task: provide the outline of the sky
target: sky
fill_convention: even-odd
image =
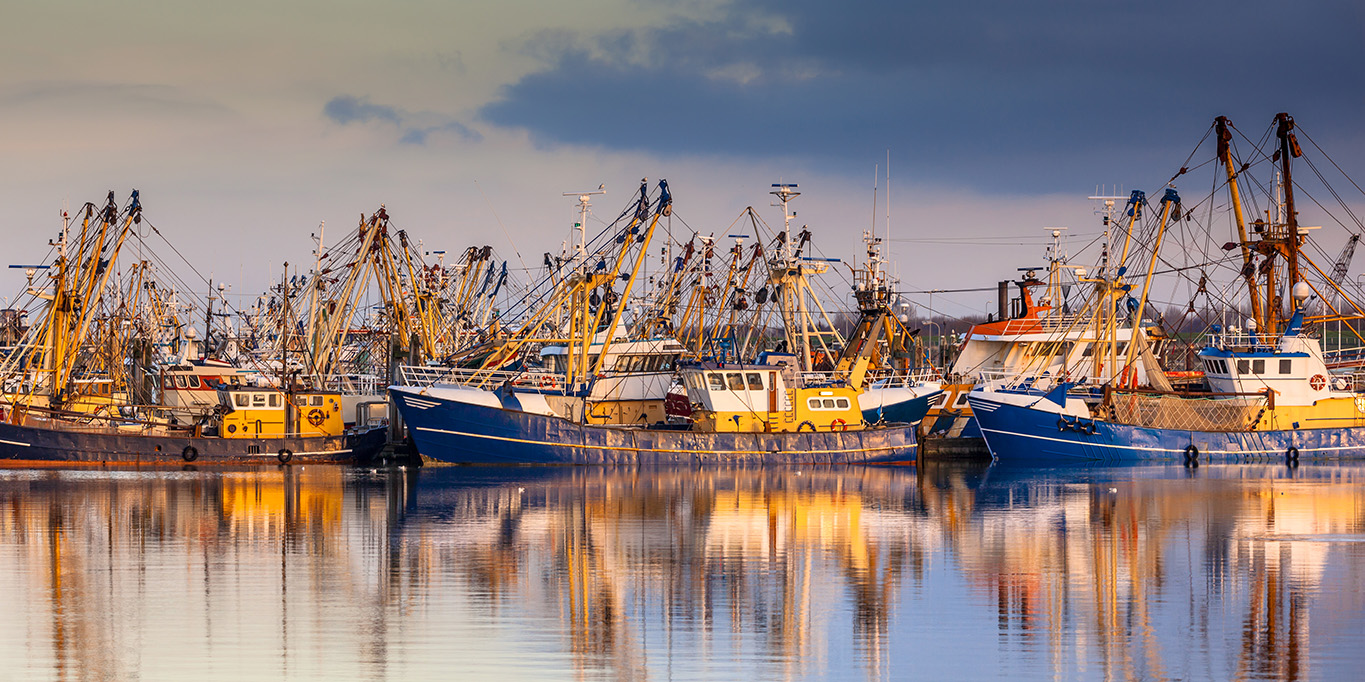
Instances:
[[[767,193],[773,182],[796,182],[804,193],[793,206],[825,255],[852,258],[863,230],[892,231],[891,256],[907,290],[986,287],[1042,260],[1043,227],[1066,226],[1079,236],[1099,231],[1091,195],[1100,187],[1160,191],[1220,114],[1255,140],[1285,110],[1353,177],[1365,179],[1365,5],[1347,0],[1286,4],[1259,0],[1145,3],[993,0],[970,2],[523,0],[479,2],[313,0],[216,2],[7,0],[0,30],[0,229],[11,265],[43,258],[62,208],[140,190],[146,216],[202,273],[252,297],[288,262],[307,263],[320,223],[337,236],[379,206],[429,250],[491,244],[516,267],[559,249],[577,212],[568,192],[607,186],[595,209],[608,220],[626,205],[641,178],[668,178],[675,200],[675,230],[722,234],[748,205],[773,225],[781,220]],[[955,315],[993,308],[993,293],[940,295],[935,306]],[[19,270],[0,271],[0,295],[20,289]],[[1201,173],[1181,191],[1208,192],[1211,176]],[[890,216],[885,205],[887,158],[891,163]],[[1345,235],[1321,234],[1333,252]]]

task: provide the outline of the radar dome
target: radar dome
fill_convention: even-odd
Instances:
[[[1306,282],[1300,281],[1293,286],[1292,295],[1295,300],[1301,304],[1309,298],[1312,294],[1312,289]]]

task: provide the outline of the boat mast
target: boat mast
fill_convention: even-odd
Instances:
[[[1175,189],[1167,188],[1161,202],[1161,213],[1158,230],[1152,249],[1152,254],[1137,308],[1133,315],[1132,331],[1127,346],[1127,352],[1120,379],[1121,387],[1125,382],[1126,377],[1131,388],[1137,386],[1136,372],[1131,372],[1139,343],[1138,339],[1141,333],[1141,325],[1163,238],[1173,209],[1179,211],[1180,199]]]
[[[1251,300],[1252,318],[1262,330],[1273,327],[1267,321],[1256,279],[1253,255],[1248,238],[1238,182],[1238,172],[1233,163],[1230,150],[1231,135],[1229,129],[1230,122],[1226,117],[1220,116],[1215,119],[1217,139],[1217,155],[1224,164],[1228,180],[1231,202],[1233,207],[1243,261],[1242,275],[1247,285]]]
[[[1283,172],[1284,204],[1285,213],[1284,218],[1288,233],[1288,242],[1284,245],[1289,269],[1289,286],[1291,290],[1300,280],[1298,263],[1299,249],[1299,236],[1296,211],[1294,205],[1293,182],[1291,172],[1291,157],[1297,157],[1302,154],[1293,132],[1294,122],[1292,116],[1283,112],[1276,115],[1277,127],[1277,135],[1280,147],[1279,152]]]
[[[575,258],[581,262],[585,257],[586,251],[585,224],[590,205],[590,197],[594,195],[602,195],[606,193],[605,185],[601,184],[596,190],[581,192],[564,192],[561,196],[577,196],[579,204],[580,213],[579,220],[573,225],[578,234],[578,243],[576,247]]]

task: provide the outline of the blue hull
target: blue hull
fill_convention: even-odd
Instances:
[[[682,430],[589,426],[552,416],[450,400],[393,389],[389,393],[402,414],[418,452],[433,459],[454,463],[511,464],[693,464],[706,463],[813,464],[914,462],[915,453],[914,427],[906,424],[843,432],[797,433],[704,433]]]
[[[1365,458],[1365,427],[1346,427],[1267,431],[1213,432],[1150,428],[1068,417],[1059,424],[1059,415],[1054,412],[998,402],[972,394],[969,400],[989,449],[997,461],[1040,466],[1079,463],[1119,464],[1157,462],[1184,462],[1192,445],[1200,462],[1242,462],[1283,460],[1296,453],[1295,460]]]
[[[932,398],[942,392],[940,391],[921,396],[905,401],[872,409],[862,410],[863,420],[870,424],[882,422],[890,423],[895,422],[916,425],[926,416],[930,408]]]

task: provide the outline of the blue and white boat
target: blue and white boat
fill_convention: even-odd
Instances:
[[[1206,344],[1198,353],[1208,390],[1176,392],[1167,385],[1156,390],[1137,389],[1128,370],[1107,382],[1076,383],[1042,375],[1006,379],[979,386],[967,397],[990,451],[998,461],[1042,466],[1080,462],[1120,463],[1170,460],[1196,466],[1200,461],[1239,462],[1271,459],[1295,464],[1301,459],[1365,458],[1365,397],[1354,377],[1330,372],[1320,341],[1308,329],[1313,322],[1360,319],[1362,307],[1350,302],[1355,313],[1347,315],[1343,301],[1312,303],[1324,289],[1343,295],[1339,277],[1310,284],[1302,263],[1323,274],[1298,248],[1306,238],[1297,225],[1289,160],[1300,155],[1290,116],[1277,115],[1282,202],[1272,220],[1255,222],[1253,238],[1242,220],[1237,179],[1246,169],[1233,162],[1227,119],[1216,120],[1220,167],[1225,170],[1241,239],[1243,269],[1252,310],[1246,333],[1213,325]],[[1135,312],[1145,310],[1161,240],[1169,221],[1181,215],[1179,197],[1167,189],[1150,265]],[[1294,313],[1286,320],[1280,317],[1279,287],[1289,284]],[[1138,334],[1139,343],[1129,348],[1123,370],[1131,366],[1143,336]],[[1342,257],[1333,271],[1343,274],[1350,260]],[[1224,250],[1237,249],[1239,242],[1230,242]],[[1115,282],[1100,282],[1113,292]]]

